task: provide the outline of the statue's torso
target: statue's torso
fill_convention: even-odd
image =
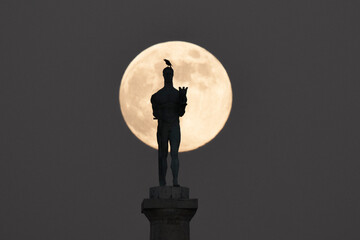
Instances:
[[[176,89],[172,87],[164,87],[154,94],[151,99],[152,104],[154,105],[157,110],[157,117],[159,121],[163,121],[169,123],[174,123],[179,122],[179,91]]]

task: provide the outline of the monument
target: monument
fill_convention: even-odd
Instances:
[[[158,164],[159,186],[150,188],[149,198],[143,200],[141,207],[141,212],[147,217],[150,222],[150,240],[190,240],[190,229],[189,225],[190,221],[195,214],[198,207],[198,199],[189,199],[189,188],[180,186],[178,180],[179,165],[178,152],[180,144],[180,129],[179,118],[185,114],[185,110],[187,103],[186,93],[188,88],[183,87],[178,90],[173,87],[173,78],[174,72],[171,64],[169,60],[164,59],[167,66],[163,71],[164,83],[164,87],[151,96],[151,100],[154,118],[158,123],[157,131],[158,153]],[[167,159],[169,142],[170,144],[171,168],[173,180],[172,182],[173,186],[166,186]]]

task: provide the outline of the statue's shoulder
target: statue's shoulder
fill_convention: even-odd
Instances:
[[[154,93],[151,97],[151,101],[153,104],[154,100],[155,102],[158,94],[158,93],[157,91],[156,93]]]
[[[160,99],[162,94],[163,96],[163,89],[161,89],[159,90],[152,95],[151,98],[151,102],[157,101],[159,98],[160,96]]]
[[[161,94],[162,89],[160,89],[152,95],[152,97],[155,96],[159,95],[160,94]]]

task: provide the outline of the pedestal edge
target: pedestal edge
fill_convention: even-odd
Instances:
[[[144,209],[197,209],[198,207],[198,199],[144,199],[141,205],[141,211],[142,213]]]

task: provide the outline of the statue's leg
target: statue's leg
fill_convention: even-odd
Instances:
[[[159,185],[161,186],[165,186],[166,184],[167,161],[168,147],[168,131],[166,131],[166,127],[162,124],[160,128],[158,125],[157,137],[158,145],[158,160],[159,180]]]
[[[172,126],[169,136],[171,151],[170,149],[171,159],[172,157],[171,163],[171,167],[173,178],[173,184],[174,186],[178,186],[178,180],[179,164],[178,153],[180,142],[180,127],[177,123],[177,125]]]

